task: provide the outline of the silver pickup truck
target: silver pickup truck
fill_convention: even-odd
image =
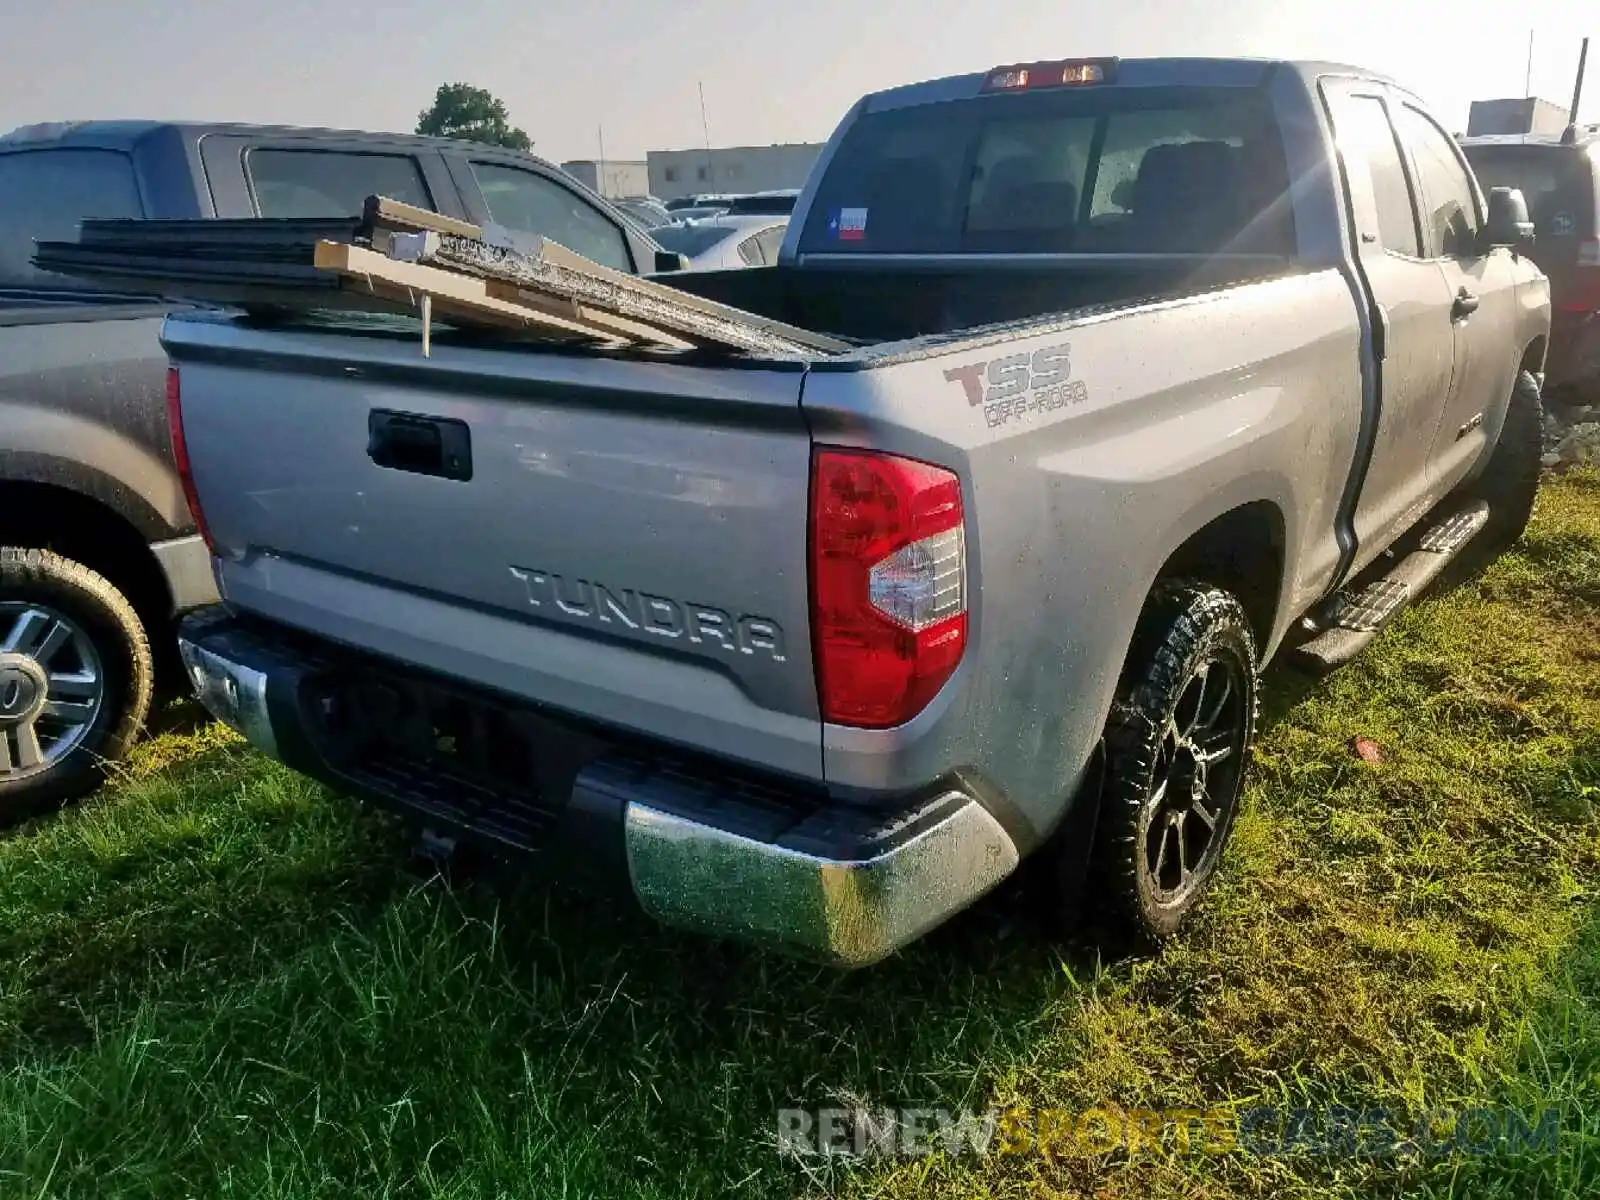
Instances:
[[[510,348],[437,336],[423,358],[416,330],[189,315],[167,322],[180,447],[225,602],[185,623],[181,649],[203,702],[265,752],[340,789],[402,810],[437,828],[613,874],[662,922],[859,966],[883,957],[967,905],[1036,854],[1063,913],[1086,897],[1112,929],[1149,941],[1173,933],[1212,877],[1233,823],[1257,721],[1258,672],[1280,650],[1319,668],[1347,661],[1454,559],[1495,553],[1522,532],[1536,491],[1549,289],[1521,250],[1531,235],[1518,192],[1482,194],[1453,140],[1415,97],[1389,81],[1346,67],[1247,60],[1099,60],[1020,65],[868,95],[840,124],[798,202],[777,267],[682,278],[678,287],[852,342],[845,351],[797,358]]]

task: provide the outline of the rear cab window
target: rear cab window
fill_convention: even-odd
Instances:
[[[436,209],[418,161],[410,155],[387,153],[363,153],[332,150],[255,148],[245,158],[246,173],[259,215],[264,218],[331,218],[360,215],[368,196],[380,195],[426,210]]]
[[[1107,87],[993,95],[866,113],[846,133],[818,189],[798,245],[801,254],[1147,253],[1292,255],[1296,246],[1283,143],[1268,97],[1261,89],[1238,87]]]
[[[1514,145],[1469,145],[1464,150],[1484,193],[1498,186],[1522,190],[1539,240],[1550,238],[1588,240],[1600,235],[1600,199],[1597,195],[1596,160],[1582,148],[1531,144]]]
[[[0,153],[0,287],[40,290],[88,290],[93,285],[32,267],[35,241],[77,241],[79,222],[93,218],[141,218],[145,216],[132,159],[122,152],[101,149],[51,148]]]

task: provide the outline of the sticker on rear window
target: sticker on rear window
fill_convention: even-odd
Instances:
[[[1562,236],[1570,235],[1574,231],[1576,223],[1572,214],[1567,212],[1559,212],[1551,220],[1551,227],[1550,231],[1553,235]]]
[[[865,208],[844,208],[839,210],[830,217],[829,224],[830,233],[838,240],[847,241],[859,241],[864,239],[868,220],[869,210]]]

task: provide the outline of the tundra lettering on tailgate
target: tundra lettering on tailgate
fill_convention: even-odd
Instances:
[[[778,663],[787,661],[783,632],[775,620],[755,615],[735,615],[711,606],[681,601],[628,588],[619,588],[596,581],[566,577],[536,569],[511,565],[510,572],[523,584],[529,605],[544,614],[592,624],[620,633],[634,633],[673,641],[682,639],[691,645],[718,648],[730,654],[763,655]]]
[[[961,384],[970,406],[982,406],[986,422],[990,428],[1001,426],[1013,419],[1025,419],[1029,414],[1056,410],[1084,402],[1088,398],[1085,382],[1071,379],[1070,343],[1063,343],[1036,351],[968,364],[944,371],[946,381]]]

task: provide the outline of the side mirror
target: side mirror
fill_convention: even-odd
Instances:
[[[663,273],[687,270],[690,261],[680,253],[658,249],[655,254],[655,273]]]
[[[1490,190],[1488,198],[1488,215],[1484,235],[1487,248],[1507,246],[1517,249],[1524,249],[1532,245],[1535,239],[1535,227],[1530,218],[1527,203],[1521,190],[1507,187],[1495,187]]]

